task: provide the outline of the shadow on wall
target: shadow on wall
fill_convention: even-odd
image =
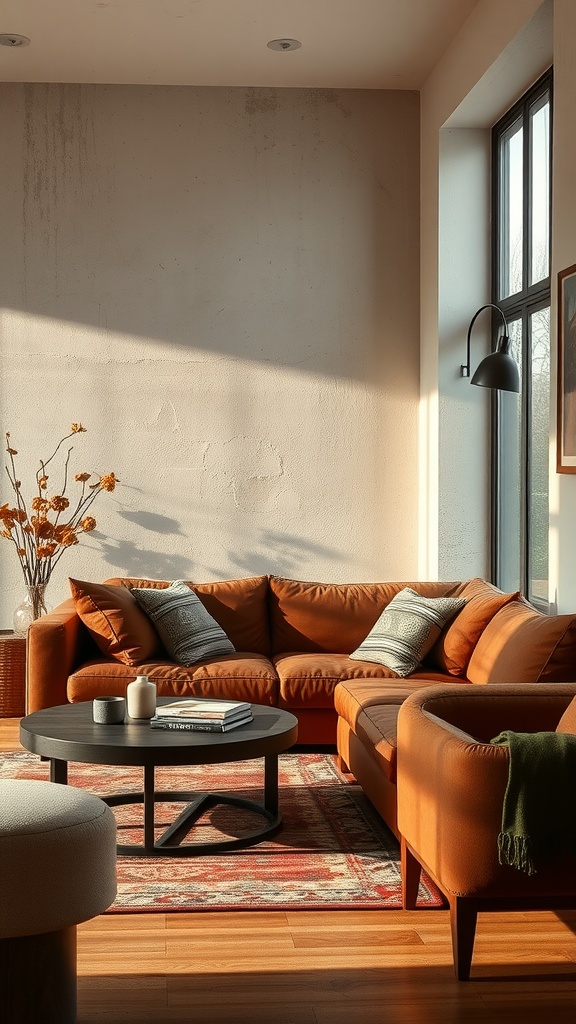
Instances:
[[[118,514],[127,521],[136,525],[141,528],[161,534],[184,536],[180,525],[175,519],[159,514],[143,510],[139,511],[119,511]]]
[[[228,551],[229,564],[240,574],[246,575],[259,574],[270,574],[298,578],[307,578],[305,567],[308,563],[308,556],[324,559],[329,567],[333,565],[342,565],[349,560],[342,552],[322,545],[313,543],[300,537],[265,529],[260,531],[260,541],[257,547],[240,552],[236,551]],[[215,569],[206,566],[208,571],[216,573]]]
[[[192,561],[188,556],[181,554],[176,551],[172,554],[144,547],[133,541],[125,540],[114,541],[94,531],[93,536],[98,540],[104,561],[115,567],[114,575],[124,575],[132,577],[141,577],[153,579],[189,579],[192,571]]]
[[[329,570],[334,566],[341,566],[350,560],[339,551],[295,536],[266,529],[260,531],[260,537],[246,543],[241,551],[228,549],[227,554],[227,568],[198,562],[179,550],[190,543],[179,524],[170,517],[144,512],[120,512],[121,517],[138,526],[174,538],[174,551],[170,553],[143,546],[134,540],[115,540],[95,530],[91,535],[98,544],[104,561],[115,568],[113,574],[164,580],[193,579],[199,582],[221,579],[270,574],[306,579],[309,575],[305,568],[311,557],[323,559],[326,563],[326,579],[335,574]]]

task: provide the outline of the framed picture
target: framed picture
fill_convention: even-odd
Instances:
[[[558,392],[557,415],[557,473],[576,473],[576,264],[558,273]]]

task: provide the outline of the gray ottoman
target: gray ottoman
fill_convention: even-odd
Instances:
[[[111,809],[97,797],[75,788],[48,782],[0,780],[0,1024],[73,1024],[76,1020],[76,925],[106,910],[116,897],[116,822]]]

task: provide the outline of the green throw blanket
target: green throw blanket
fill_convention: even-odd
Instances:
[[[502,827],[498,839],[499,864],[511,866],[530,875],[547,859],[564,852],[576,853],[576,735],[551,732],[523,733],[506,731],[491,740],[491,744],[508,746],[510,754],[508,783],[504,797]]]

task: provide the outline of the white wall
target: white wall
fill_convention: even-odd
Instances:
[[[2,158],[0,284],[0,420],[18,450],[24,494],[37,463],[73,421],[82,421],[90,431],[77,439],[71,470],[114,471],[123,483],[113,495],[103,495],[95,509],[99,530],[64,556],[51,585],[51,604],[67,595],[67,574],[95,580],[122,573],[202,580],[267,572],[334,580],[410,579],[417,573],[417,504],[419,107],[416,93],[392,92],[1,85]],[[23,590],[14,549],[5,540],[0,547],[2,575],[0,626],[7,627]]]
[[[489,392],[481,388],[471,388],[469,381],[461,377],[461,365],[466,362],[466,328],[474,312],[483,305],[490,290],[490,134],[483,129],[445,128],[440,131],[439,148],[440,175],[439,188],[439,245],[438,316],[439,357],[438,361],[439,435],[438,577],[447,580],[490,575],[488,562],[490,513],[489,496],[490,481],[488,458],[478,458],[478,438],[489,438],[490,424]],[[475,325],[471,341],[471,374],[488,350],[490,317],[487,311]]]
[[[487,517],[489,502],[489,394],[458,377],[460,363],[464,362],[467,327],[473,315],[483,303],[490,301],[489,242],[487,227],[489,184],[489,128],[552,62],[551,4],[538,0],[481,0],[424,86],[421,95],[421,368],[419,566],[422,578],[456,578],[489,573]],[[472,362],[475,367],[482,356],[482,331],[487,354],[489,341],[486,326],[478,321],[473,334]]]

